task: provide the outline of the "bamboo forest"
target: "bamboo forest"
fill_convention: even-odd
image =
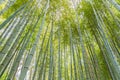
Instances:
[[[120,0],[0,0],[0,80],[120,80]]]

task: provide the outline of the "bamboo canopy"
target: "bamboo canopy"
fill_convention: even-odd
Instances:
[[[120,0],[0,0],[0,80],[120,80]]]

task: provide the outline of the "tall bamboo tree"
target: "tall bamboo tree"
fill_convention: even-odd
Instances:
[[[120,78],[120,0],[1,0],[0,3],[0,80],[119,80]]]

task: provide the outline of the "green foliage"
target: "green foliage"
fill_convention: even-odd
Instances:
[[[23,0],[19,1],[21,0],[16,0],[12,6],[10,6],[10,8],[6,11],[5,12],[3,15],[4,18],[7,18],[12,14],[19,8],[21,8],[19,7],[23,5],[27,2],[29,1],[27,0]]]
[[[115,6],[111,1],[113,0],[60,0],[17,0],[7,8],[5,10],[0,16],[2,21],[0,21],[1,24],[0,27],[0,79],[15,80],[13,79],[25,80],[23,79],[30,80],[89,80],[119,80],[120,78],[120,48],[120,14],[118,6]],[[2,4],[1,2],[0,11],[4,9],[5,5],[3,4],[8,4],[7,2]],[[119,6],[120,1],[116,0],[116,2]]]

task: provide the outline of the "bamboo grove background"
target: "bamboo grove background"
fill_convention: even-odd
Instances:
[[[120,0],[0,0],[0,80],[120,80]]]

